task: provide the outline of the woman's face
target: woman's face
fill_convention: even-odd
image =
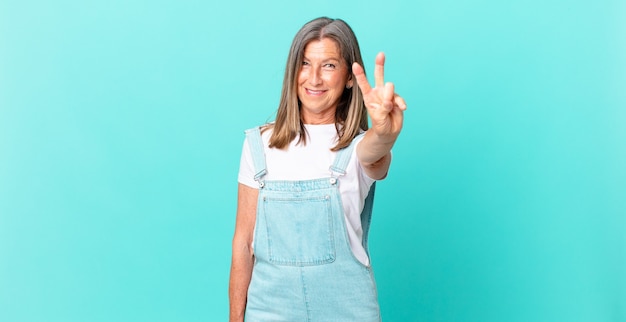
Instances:
[[[300,69],[297,82],[298,86],[297,92],[301,105],[301,113],[304,124],[327,124],[335,122],[335,110],[343,92],[347,85],[352,87],[352,78],[348,73],[348,67],[340,53],[339,47],[334,40],[323,38],[325,39],[312,41],[306,45],[304,52],[303,63]]]

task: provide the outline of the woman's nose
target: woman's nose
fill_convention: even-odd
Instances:
[[[318,85],[322,83],[321,72],[319,68],[313,68],[310,73],[309,81],[311,84],[312,85]]]

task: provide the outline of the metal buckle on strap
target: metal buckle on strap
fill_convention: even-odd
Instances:
[[[331,177],[337,178],[341,176],[345,175],[345,171],[341,171],[341,170],[332,166],[328,168],[330,169],[329,170]]]

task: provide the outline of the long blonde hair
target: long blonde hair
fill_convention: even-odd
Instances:
[[[280,100],[275,122],[267,125],[264,130],[273,128],[269,143],[270,148],[284,149],[297,137],[299,137],[298,143],[306,144],[306,131],[300,115],[300,104],[297,93],[297,79],[303,61],[304,49],[309,42],[326,38],[330,39],[336,42],[348,68],[348,73],[352,76],[352,64],[356,62],[363,66],[360,50],[355,34],[347,23],[340,19],[332,19],[325,17],[321,17],[306,23],[298,32],[294,38],[291,46],[287,61]],[[367,113],[359,87],[354,79],[354,86],[345,89],[339,101],[335,115],[335,126],[339,137],[338,142],[331,150],[336,151],[348,146],[359,133],[368,129]]]

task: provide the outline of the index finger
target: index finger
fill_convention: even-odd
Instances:
[[[363,67],[361,66],[356,62],[352,64],[352,71],[354,75],[356,81],[363,94],[368,94],[371,89],[371,87],[365,75],[365,73]]]

